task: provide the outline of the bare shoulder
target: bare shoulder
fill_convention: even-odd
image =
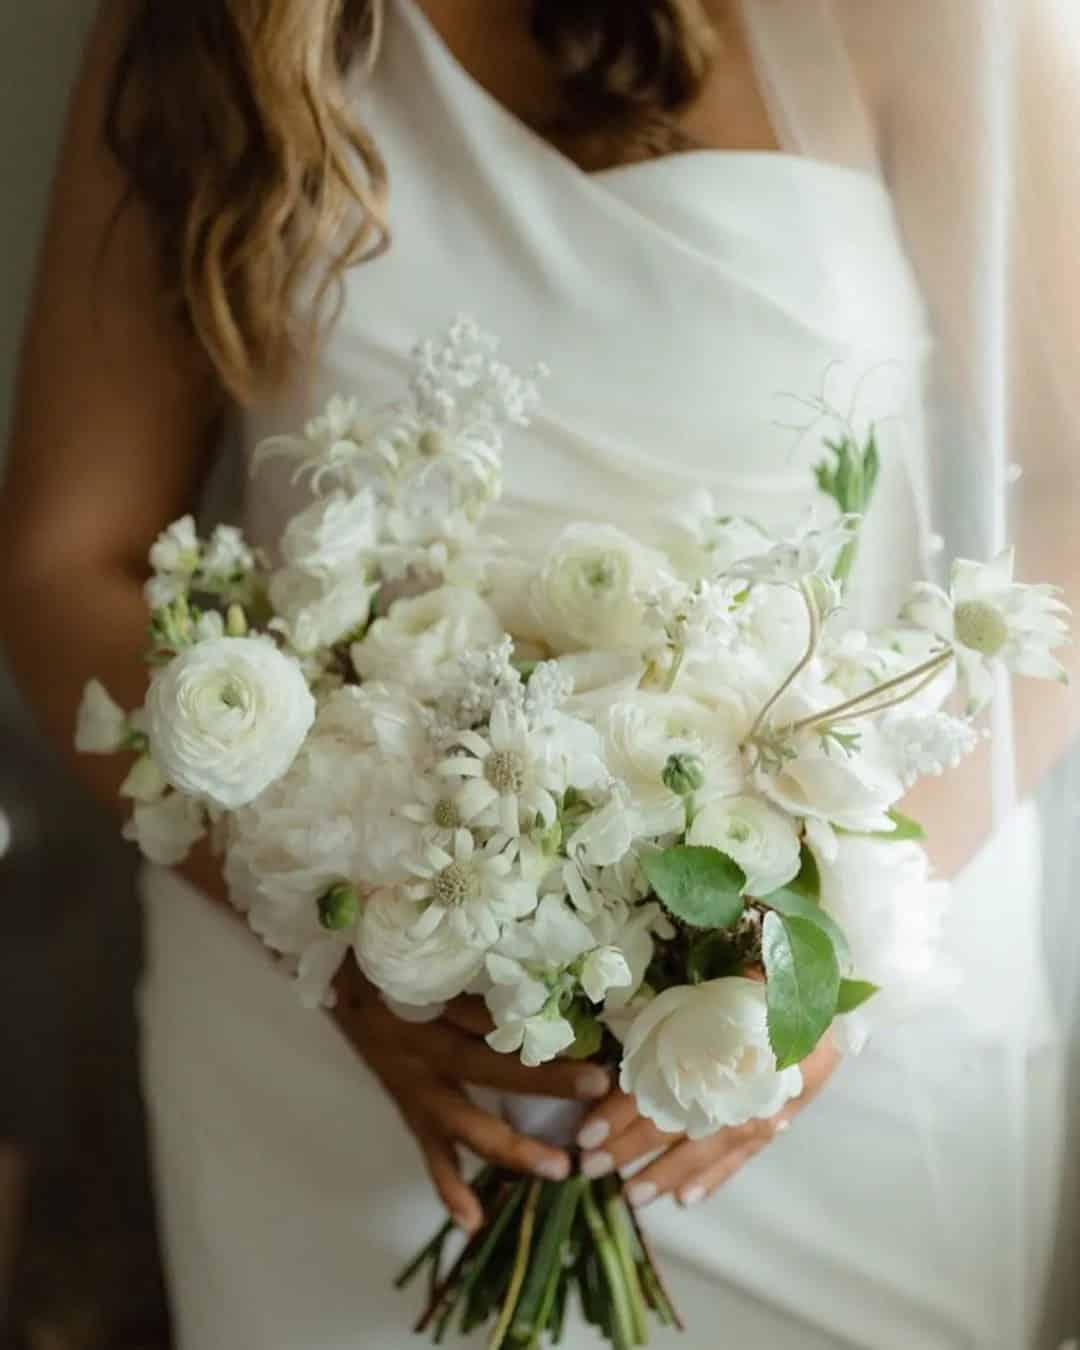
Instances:
[[[68,111],[17,378],[8,480],[4,487],[5,551],[30,571],[60,562],[65,551],[88,560],[98,554],[138,558],[163,523],[183,510],[197,488],[213,423],[223,399],[197,344],[164,301],[154,227],[136,201],[126,201],[128,183],[107,145],[105,126],[108,95],[132,19],[132,0],[104,0],[92,30]]]

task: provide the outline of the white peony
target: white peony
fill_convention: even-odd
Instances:
[[[426,1007],[448,1001],[466,991],[483,968],[484,953],[465,940],[455,926],[443,923],[433,932],[419,938],[415,931],[423,908],[393,888],[376,891],[363,905],[353,947],[359,965],[365,976],[393,1001],[412,1007]]]
[[[248,803],[289,769],[315,718],[315,704],[300,668],[265,638],[220,638],[201,643],[179,654],[152,681],[146,703],[151,754],[169,784],[231,810]]]
[[[771,1116],[802,1091],[802,1075],[797,1065],[778,1072],[768,1038],[765,985],[740,977],[729,977],[697,985],[670,988],[648,1003],[633,1021],[626,1036],[620,1082],[622,1089],[636,1096],[639,1110],[664,1131],[686,1133],[692,1139],[700,1139],[724,1128]]]
[[[498,646],[505,634],[491,606],[474,593],[457,587],[444,586],[414,598],[394,601],[387,616],[376,620],[362,641],[354,643],[351,649],[353,665],[362,679],[373,679],[408,688],[420,698],[436,697],[458,657],[474,649]]]
[[[120,750],[127,739],[129,731],[127,715],[111,697],[100,681],[93,679],[86,684],[78,711],[75,739],[75,748],[79,753],[110,754]]]
[[[733,734],[730,716],[725,711],[684,695],[642,691],[610,707],[603,729],[609,771],[626,787],[639,834],[658,835],[682,829],[685,824],[685,800],[663,782],[665,768],[671,755],[697,756],[703,762],[705,777],[698,801],[739,793],[744,783],[737,740]]]
[[[281,554],[290,566],[307,570],[325,570],[337,572],[346,568],[360,572],[367,554],[375,547],[377,535],[377,510],[374,495],[369,491],[351,495],[337,491],[314,501],[303,511],[290,520],[281,540]]]
[[[123,831],[123,837],[136,843],[145,857],[150,861],[161,866],[174,866],[184,861],[192,848],[205,834],[205,818],[203,808],[191,798],[179,793],[171,793],[148,802],[138,801]]]
[[[695,816],[687,836],[687,843],[716,848],[734,860],[746,875],[746,894],[763,898],[784,886],[799,874],[801,845],[796,823],[790,815],[778,810],[760,797],[749,795],[739,795],[713,801],[705,805]]]
[[[528,585],[528,614],[525,636],[539,636],[554,653],[565,653],[585,649],[641,648],[647,640],[644,601],[665,575],[664,559],[612,526],[577,524],[566,527],[553,543]]]
[[[290,567],[277,570],[270,579],[269,596],[277,617],[272,626],[284,631],[296,652],[307,653],[352,637],[366,625],[370,616],[372,600],[378,588],[361,571],[342,575]]]
[[[875,1025],[892,1022],[930,1002],[951,984],[952,973],[942,954],[943,921],[951,898],[949,884],[931,879],[928,857],[919,844],[839,835],[829,855],[816,850],[821,882],[821,906],[839,925],[848,939],[855,976],[880,986],[882,991],[853,1012],[835,1019],[832,1035],[839,1049],[854,1052],[862,1048]]]

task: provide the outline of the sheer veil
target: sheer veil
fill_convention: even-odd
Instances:
[[[744,17],[783,149],[882,176],[926,303],[933,339],[928,369],[921,374],[925,437],[912,439],[913,470],[929,567],[959,554],[985,559],[1015,545],[1019,578],[1060,583],[1076,611],[1080,601],[1080,447],[1074,391],[1080,384],[1080,256],[1075,245],[1080,166],[1073,141],[1080,118],[1080,16],[1069,0],[744,0]],[[1037,795],[1041,841],[1021,860],[1007,847],[1029,897],[1021,906],[1007,901],[1004,886],[964,903],[959,928],[977,946],[993,928],[1011,928],[1017,960],[994,965],[1000,986],[987,996],[986,1064],[940,1064],[940,1075],[989,1072],[997,1078],[985,1127],[1001,1139],[1001,1173],[987,1178],[987,1215],[1000,1239],[1000,1270],[993,1272],[1002,1347],[1056,1346],[1066,1333],[1069,1251],[1075,1251],[1080,1190],[1062,1166],[1064,1130],[1071,1127],[1076,1155],[1077,1108],[1070,1123],[1063,1102],[1077,1097],[1080,970],[1080,921],[1076,910],[1080,768],[1067,750],[1080,722],[1076,692],[1029,685],[998,705],[994,745],[964,806],[984,839],[1005,832],[1026,798]],[[905,1103],[930,1155],[945,1157],[933,1094],[924,1087]],[[948,1168],[937,1168],[942,1234],[959,1254],[966,1236],[953,1221]],[[919,1083],[932,1081],[920,1062]]]

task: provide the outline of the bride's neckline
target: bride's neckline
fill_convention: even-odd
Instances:
[[[397,0],[397,7],[402,11],[422,46],[451,76],[458,85],[524,145],[568,174],[582,180],[599,182],[633,178],[656,170],[677,172],[684,164],[696,167],[744,164],[750,165],[771,164],[798,170],[823,170],[857,181],[880,186],[880,179],[873,172],[783,149],[748,149],[704,146],[590,170],[585,169],[513,112],[484,86],[460,60],[417,0]]]

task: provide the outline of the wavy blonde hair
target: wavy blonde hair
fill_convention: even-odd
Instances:
[[[132,195],[149,211],[159,242],[162,278],[169,297],[194,332],[228,391],[243,403],[283,384],[314,350],[335,312],[345,271],[388,247],[388,171],[378,149],[353,109],[353,76],[359,63],[375,61],[386,0],[135,0],[135,11],[111,86],[106,123],[107,142],[126,173]],[[532,31],[561,83],[567,117],[582,124],[614,123],[690,102],[706,77],[714,32],[700,0],[531,0]],[[316,277],[315,305],[298,305],[299,289]]]

